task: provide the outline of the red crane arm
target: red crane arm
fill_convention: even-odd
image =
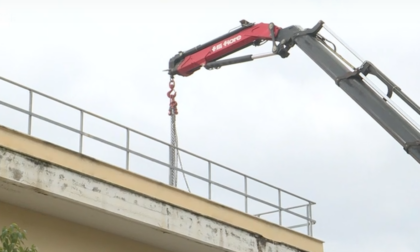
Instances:
[[[242,27],[226,34],[218,38],[208,42],[206,44],[200,45],[185,52],[181,52],[170,59],[169,66],[169,73],[171,76],[175,75],[188,76],[192,74],[208,63],[215,61],[252,45],[258,46],[262,41],[269,40],[274,40],[281,29],[282,28],[274,26],[271,32],[269,28],[270,24],[264,23],[254,24],[243,20],[241,21]]]

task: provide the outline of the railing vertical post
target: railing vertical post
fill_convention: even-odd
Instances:
[[[127,127],[126,130],[126,169],[129,170],[129,161],[130,145],[130,131]]]
[[[33,93],[30,89],[29,91],[29,109],[28,126],[28,135],[31,135],[32,127],[32,120],[33,104]]]
[[[208,199],[212,200],[211,199],[211,195],[212,197],[211,190],[211,162],[208,162]]]
[[[312,218],[311,207],[311,203],[308,203],[307,208],[307,217],[309,220],[308,219],[308,224],[307,228],[308,228],[307,232],[308,236],[313,236]]]
[[[279,217],[279,224],[281,227],[282,223],[282,209],[281,205],[282,207],[281,200],[281,191],[282,190],[278,189],[278,205],[279,209],[278,207]]]
[[[84,114],[83,110],[80,110],[80,130],[79,147],[79,152],[82,153],[83,151],[83,141],[84,129],[83,131],[84,125]]]
[[[248,190],[247,181],[247,176],[244,176],[244,185],[245,201],[245,213],[248,213],[248,192],[247,188]]]

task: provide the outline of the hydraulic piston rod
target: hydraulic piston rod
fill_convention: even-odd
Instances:
[[[270,52],[271,53],[266,53],[253,55],[249,55],[232,58],[228,59],[211,62],[210,62],[203,66],[206,70],[218,69],[224,66],[241,63],[252,61],[256,59],[258,59],[272,56],[277,55],[277,54]]]

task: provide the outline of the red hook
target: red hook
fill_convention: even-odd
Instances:
[[[175,83],[172,76],[171,79],[169,83],[169,87],[170,89],[167,93],[167,97],[170,98],[170,104],[169,115],[172,115],[172,111],[174,111],[175,114],[178,114],[177,107],[177,102],[175,100],[176,94],[177,94],[175,90],[174,92],[175,85]]]

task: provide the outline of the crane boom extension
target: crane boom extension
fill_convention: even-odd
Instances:
[[[279,55],[283,58],[287,58],[292,47],[296,45],[328,75],[335,81],[336,85],[342,89],[349,96],[379,124],[399,143],[404,147],[402,148],[420,164],[420,131],[414,124],[392,105],[390,99],[393,93],[397,95],[420,116],[420,107],[402,92],[400,88],[371,63],[366,61],[358,68],[351,70],[325,44],[325,39],[319,33],[325,23],[321,20],[313,28],[305,30],[298,26],[292,26],[285,28],[276,27],[273,23],[267,24],[263,23],[255,25],[242,20],[242,27],[202,46],[195,47],[185,53],[181,52],[170,59],[168,72],[172,76],[176,75],[189,76],[202,67],[210,69],[253,60],[258,57],[251,55],[224,60],[219,59],[251,45],[259,45],[264,41],[271,40],[273,44],[272,55]],[[388,89],[387,97],[382,96],[367,83],[365,77],[369,74],[374,75],[386,85]]]

